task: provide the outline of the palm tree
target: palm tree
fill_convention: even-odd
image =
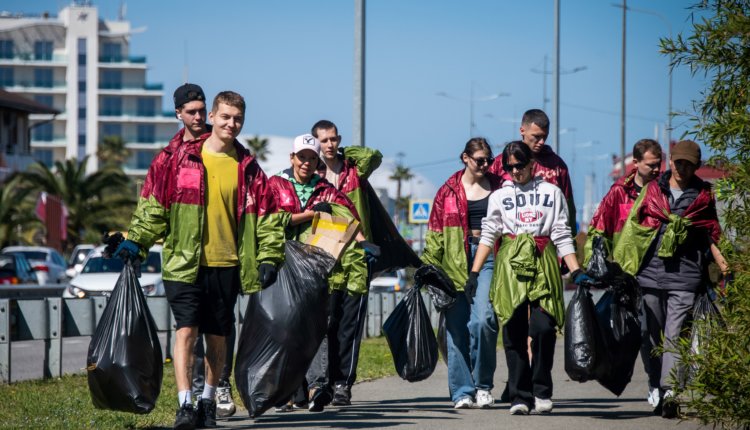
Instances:
[[[413,175],[408,167],[405,167],[399,162],[389,179],[397,181],[397,192],[395,204],[396,208],[396,222],[400,217],[400,216],[408,207],[409,196],[403,197],[401,196],[402,188],[402,181],[407,181],[413,178]]]
[[[259,138],[261,137],[257,135],[252,138],[246,140],[246,142],[252,155],[259,161],[267,161],[267,155],[269,154],[268,143],[268,139],[264,138]]]
[[[87,157],[80,161],[69,159],[64,162],[56,161],[53,171],[40,162],[34,164],[25,172],[19,174],[23,189],[29,194],[35,194],[43,191],[61,198],[68,211],[67,236],[67,247],[78,245],[85,236],[91,237],[91,231],[96,233],[123,228],[134,208],[135,202],[130,180],[120,168],[106,167],[90,175],[85,174]]]
[[[24,233],[28,233],[36,227],[41,227],[40,221],[35,217],[33,209],[33,199],[27,198],[28,196],[19,185],[20,178],[16,175],[0,185],[0,248],[15,243],[26,242]]]
[[[97,150],[97,157],[102,164],[102,166],[111,167],[121,167],[127,161],[131,154],[131,151],[126,146],[125,140],[120,136],[113,135],[111,136],[105,136],[102,141]]]

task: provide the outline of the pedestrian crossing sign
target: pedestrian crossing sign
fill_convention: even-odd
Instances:
[[[415,224],[419,224],[428,223],[432,205],[432,200],[415,199],[409,201],[409,212],[408,219],[409,223]]]

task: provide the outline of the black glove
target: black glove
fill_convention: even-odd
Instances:
[[[364,250],[366,259],[369,264],[374,264],[381,255],[381,251],[379,246],[371,242],[365,240],[360,242],[360,244]]]
[[[479,273],[471,271],[469,275],[468,279],[464,287],[464,292],[466,296],[467,300],[470,305],[473,305],[474,299],[478,286],[478,279]]]
[[[320,212],[324,212],[330,214],[332,214],[333,210],[331,204],[327,202],[317,202],[312,208],[313,211]]]
[[[259,266],[259,279],[262,290],[268,287],[274,283],[277,277],[277,270],[274,264],[270,263],[261,263]]]

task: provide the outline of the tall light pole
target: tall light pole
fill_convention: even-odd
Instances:
[[[469,103],[470,111],[469,110],[470,116],[469,138],[474,137],[475,124],[474,119],[474,106],[475,102],[481,102],[494,100],[506,96],[510,96],[511,93],[501,92],[479,97],[474,97],[474,82],[471,80],[470,91],[470,95],[468,99],[453,96],[443,91],[436,92],[436,95],[442,97]]]
[[[355,5],[354,10],[355,21],[354,26],[354,66],[353,93],[354,97],[353,104],[352,145],[356,146],[365,146],[364,138],[365,134],[365,6],[366,0],[354,0]]]
[[[625,157],[626,119],[626,27],[627,7],[626,0],[623,0],[622,10],[622,28],[621,77],[621,127],[620,140],[621,172],[624,177],[626,168]]]

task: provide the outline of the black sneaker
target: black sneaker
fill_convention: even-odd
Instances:
[[[661,416],[667,419],[672,419],[676,418],[679,414],[679,405],[677,401],[674,396],[673,392],[670,390],[665,393],[663,398]]]
[[[195,422],[196,428],[212,428],[216,427],[216,404],[214,400],[201,398],[197,404],[196,418]]]
[[[316,388],[311,390],[309,406],[309,412],[322,412],[325,406],[331,402],[332,398],[331,394],[324,388]]]
[[[347,406],[351,405],[351,388],[343,384],[335,385],[333,398],[330,405],[337,406]]]
[[[176,411],[176,417],[174,425],[174,430],[192,430],[196,428],[195,419],[196,415],[192,404],[186,403]]]

